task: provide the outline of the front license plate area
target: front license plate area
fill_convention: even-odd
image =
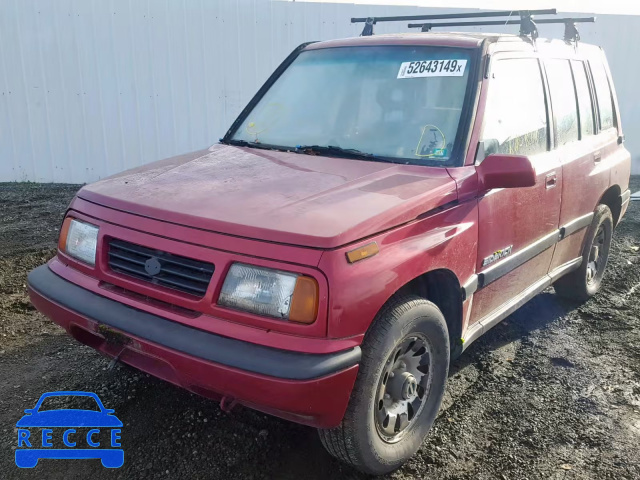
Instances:
[[[105,339],[108,344],[113,345],[121,346],[125,346],[131,343],[131,339],[126,335],[115,330],[103,324],[100,324],[97,329],[98,333],[100,333]]]

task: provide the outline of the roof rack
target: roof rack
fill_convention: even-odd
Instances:
[[[509,20],[474,21],[472,22],[450,22],[428,23],[409,23],[408,28],[421,28],[421,32],[429,32],[432,28],[441,27],[461,27],[482,26],[497,25],[495,26],[508,25],[521,25],[520,35],[526,35],[531,34],[525,30],[532,26],[526,24],[524,32],[522,26],[523,24],[522,20]],[[586,17],[578,18],[570,17],[568,18],[546,19],[536,20],[534,24],[556,24],[565,23],[564,40],[568,42],[574,41],[576,42],[580,40],[580,36],[575,23],[594,23],[597,17]]]
[[[439,20],[457,19],[480,18],[505,17],[520,16],[521,26],[533,36],[533,31],[537,32],[535,25],[531,19],[531,15],[553,15],[557,13],[557,9],[541,9],[537,10],[519,10],[497,11],[474,12],[445,14],[405,16],[367,17],[355,18],[351,18],[351,23],[366,23],[360,36],[368,36],[373,35],[373,25],[379,22],[402,21]]]

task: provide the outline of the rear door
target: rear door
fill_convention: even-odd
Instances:
[[[598,50],[596,55],[592,55],[587,62],[591,76],[595,99],[596,109],[597,126],[595,162],[603,164],[603,168],[611,168],[618,159],[626,160],[626,150],[622,145],[621,129],[619,129],[619,121],[614,99],[613,87],[609,75],[604,54]]]
[[[563,176],[562,187],[563,192],[560,217],[561,239],[556,247],[551,266],[551,271],[570,264],[581,256],[583,239],[591,220],[596,204],[609,185],[609,168],[602,156],[602,143],[609,141],[596,134],[598,127],[594,113],[595,98],[590,87],[588,63],[578,59],[552,58],[544,60],[550,95],[557,152],[562,165]]]
[[[606,58],[602,49],[597,49],[589,62],[591,68],[598,106],[598,124],[602,138],[601,153],[610,173],[610,189],[614,186],[618,187],[622,194],[630,195],[629,182],[631,171],[631,154],[625,147],[618,102],[612,75],[609,69]],[[628,206],[628,196],[621,198],[621,212],[613,212],[615,216],[623,214],[625,207],[625,198]],[[609,107],[611,103],[612,114],[609,118]],[[609,126],[613,123],[613,129]]]
[[[529,155],[537,174],[537,185],[528,188],[496,189],[487,192],[478,199],[479,227],[478,256],[476,270],[483,282],[473,297],[470,325],[490,315],[540,281],[546,279],[557,237],[560,209],[562,172],[557,156],[550,150],[552,146],[548,118],[546,93],[539,60],[525,54],[499,54],[491,61],[489,87],[485,108],[481,146],[476,163],[491,153]]]

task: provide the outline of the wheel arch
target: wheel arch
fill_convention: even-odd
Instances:
[[[622,201],[621,196],[622,192],[619,185],[613,185],[607,189],[599,200],[598,205],[603,204],[608,206],[612,213],[614,222],[614,227],[619,223],[620,217],[622,209]]]
[[[445,319],[448,328],[450,344],[451,357],[456,359],[462,352],[462,345],[461,341],[463,321],[463,301],[461,285],[455,273],[447,269],[435,269],[422,274],[403,285],[392,297],[398,294],[414,294],[433,302],[441,311]]]

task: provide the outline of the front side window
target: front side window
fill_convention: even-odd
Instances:
[[[298,146],[334,146],[344,149],[352,149],[402,163],[436,165],[449,165],[458,146],[462,111],[468,96],[467,87],[471,70],[471,49],[419,46],[372,46],[333,48],[303,51],[280,76],[243,120],[232,136],[232,140],[294,149]]]
[[[578,101],[580,121],[581,138],[583,138],[594,133],[594,120],[591,96],[584,63],[581,61],[571,60]]]
[[[545,62],[553,113],[556,129],[556,140],[558,147],[573,141],[578,140],[579,135],[577,105],[573,79],[569,61],[565,59],[552,59]]]
[[[589,61],[597,98],[600,120],[600,127],[602,130],[614,127],[613,108],[612,97],[607,75],[602,62],[600,61]]]
[[[531,155],[546,151],[548,142],[546,102],[538,59],[528,58],[496,60],[491,67],[491,76],[485,111],[482,141],[485,156],[492,153]]]

